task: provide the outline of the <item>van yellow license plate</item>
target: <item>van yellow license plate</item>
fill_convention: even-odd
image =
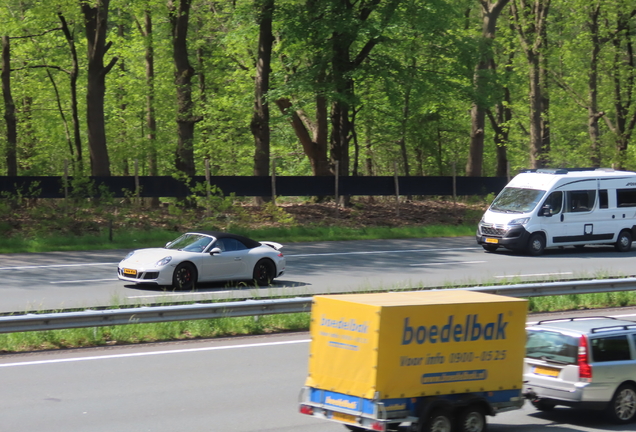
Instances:
[[[498,239],[494,238],[486,238],[485,241],[487,243],[496,244],[498,243]]]
[[[338,412],[333,412],[332,419],[347,423],[357,423],[356,421],[356,417],[352,415]]]
[[[135,276],[137,274],[137,270],[133,269],[130,269],[124,268],[123,272],[125,273],[123,274]]]
[[[559,369],[552,368],[540,366],[535,366],[533,371],[535,374],[553,377],[558,377],[559,373]]]

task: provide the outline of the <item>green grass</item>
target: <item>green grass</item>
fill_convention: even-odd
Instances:
[[[228,229],[227,231],[247,236],[256,240],[268,240],[282,243],[298,242],[348,240],[392,239],[473,236],[476,227],[472,224],[455,226],[429,226],[348,228],[344,227],[304,227],[300,226],[251,229],[238,227]],[[77,236],[73,235],[42,235],[34,238],[15,236],[4,239],[0,247],[0,253],[11,253],[92,250],[119,249],[132,249],[150,247],[161,247],[167,242],[177,237],[181,232],[154,228],[142,230],[113,231],[111,241],[109,232],[105,230],[98,234]]]
[[[0,352],[10,353],[30,351],[131,344],[244,335],[257,335],[282,332],[307,330],[309,326],[309,313],[293,313],[252,317],[228,318],[148,324],[135,324],[103,327],[0,334]]]

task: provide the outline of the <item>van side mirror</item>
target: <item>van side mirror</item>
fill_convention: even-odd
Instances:
[[[221,249],[217,247],[216,247],[212,249],[211,249],[209,253],[212,256],[221,253]]]
[[[541,209],[539,213],[539,216],[551,217],[552,215],[551,209],[549,205],[544,205]]]

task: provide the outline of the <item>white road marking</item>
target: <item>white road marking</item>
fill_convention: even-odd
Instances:
[[[42,265],[24,266],[4,267],[0,267],[0,271],[5,270],[14,270],[37,269],[57,268],[74,267],[100,266],[106,266],[117,265],[120,263],[118,262],[114,263],[93,263],[71,264],[64,264]]]
[[[467,264],[473,264],[484,263],[487,261],[462,261],[464,262],[456,261],[451,261],[447,262],[426,263],[420,264],[410,264],[410,266],[431,266],[446,265]]]
[[[468,250],[481,249],[476,247],[467,247],[463,248],[452,248],[430,249],[399,250],[370,251],[345,252],[323,253],[307,254],[287,255],[284,256],[289,257],[315,257],[328,256],[351,255],[381,254],[407,253],[426,252],[440,252],[449,251]]]
[[[119,279],[115,278],[107,278],[109,279],[104,279],[84,280],[78,280],[58,281],[54,281],[48,282],[51,284],[57,284],[76,283],[95,282],[112,281],[116,281]]]
[[[571,275],[574,273],[572,272],[556,272],[552,273],[539,273],[535,274],[513,275],[505,275],[493,276],[496,278],[509,278],[524,277],[545,276],[567,275]]]
[[[98,356],[88,357],[79,357],[59,359],[32,361],[0,364],[0,368],[23,366],[78,362],[85,361],[101,360],[125,358],[140,357],[159,355],[189,353],[211,351],[233,349],[250,348],[268,346],[289,345],[287,344],[309,343],[310,339],[303,339],[304,340],[274,342],[236,345],[196,348],[173,350],[156,351],[135,353],[118,354]]]

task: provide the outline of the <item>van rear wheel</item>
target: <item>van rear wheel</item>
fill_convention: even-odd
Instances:
[[[631,249],[632,243],[632,237],[631,233],[627,230],[623,230],[618,236],[617,242],[615,244],[615,249],[620,252],[627,252]]]

